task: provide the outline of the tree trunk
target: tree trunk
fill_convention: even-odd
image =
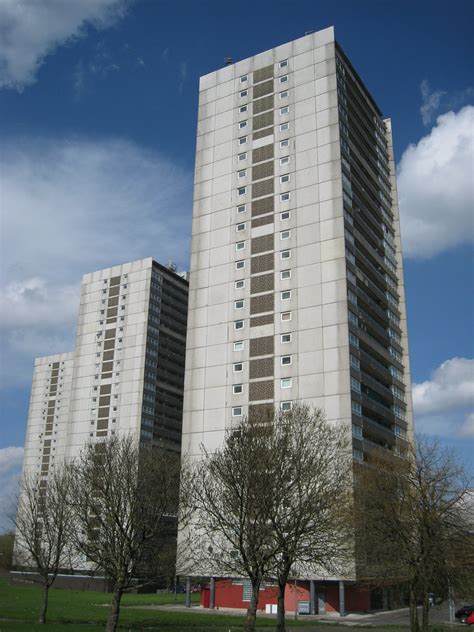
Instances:
[[[250,603],[248,608],[243,628],[244,632],[254,632],[256,624],[256,614],[258,603],[260,586],[261,580],[252,580],[252,594]]]
[[[424,588],[422,599],[422,621],[421,628],[422,632],[428,632],[429,618],[429,594]]]
[[[285,602],[284,604],[286,585],[287,581],[287,577],[280,576],[278,579],[278,598],[277,617],[277,621],[276,632],[286,632],[285,617]]]
[[[119,618],[121,598],[123,593],[123,582],[116,582],[114,587],[113,598],[110,608],[106,628],[106,632],[115,632],[118,624]]]
[[[410,600],[409,604],[410,608],[410,626],[411,632],[419,632],[419,628],[418,615],[416,593],[414,588],[410,587]]]
[[[47,577],[43,585],[43,602],[41,608],[39,620],[40,625],[41,624],[45,624],[46,622],[46,614],[48,605],[49,589],[50,585],[49,584],[48,579]]]

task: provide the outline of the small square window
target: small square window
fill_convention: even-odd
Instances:
[[[283,240],[289,239],[291,235],[291,231],[290,230],[280,231],[280,239]]]
[[[284,401],[280,403],[280,407],[281,411],[286,412],[291,410],[292,406],[292,402],[290,401]]]
[[[282,165],[289,164],[290,160],[289,156],[285,156],[285,157],[280,158],[280,165]]]
[[[245,135],[244,137],[240,137],[238,141],[240,146],[241,145],[248,143],[247,142],[247,138]]]
[[[279,78],[279,83],[282,84],[287,83],[288,81],[288,75],[284,75]]]
[[[279,62],[279,68],[283,68],[288,67],[288,61],[287,59]]]
[[[237,270],[246,268],[245,267],[245,262],[244,260],[240,260],[235,262],[235,267]]]
[[[241,363],[234,363],[233,366],[233,372],[242,372],[243,370],[243,364]]]
[[[232,407],[232,415],[233,417],[237,417],[242,416],[242,407]]]
[[[291,388],[292,384],[292,378],[284,378],[280,380],[280,385],[282,389],[287,388]]]
[[[247,187],[239,187],[237,191],[238,192],[238,196],[245,195],[247,190]]]
[[[237,206],[237,213],[242,213],[246,212],[246,205],[245,204]]]
[[[243,83],[247,81],[248,79],[248,75],[244,75],[240,77],[240,83]]]
[[[241,384],[236,384],[234,385],[233,386],[233,394],[242,394],[243,390],[243,385]]]
[[[280,272],[280,276],[281,280],[291,279],[291,270],[283,270]]]
[[[290,192],[287,192],[280,195],[280,200],[283,201],[288,201],[290,198]]]
[[[241,223],[236,225],[236,231],[239,232],[244,231],[246,227],[246,225],[245,223]]]
[[[242,320],[236,320],[238,321],[234,321],[234,330],[240,330],[244,328],[244,321]]]
[[[290,355],[284,355],[286,356],[281,356],[281,365],[283,366],[287,366],[292,364],[292,356]]]
[[[287,321],[291,321],[292,317],[292,316],[291,312],[282,312],[281,315],[281,320],[282,322]]]
[[[239,281],[235,281],[235,289],[243,289],[245,286],[245,280],[237,280]]]
[[[289,139],[285,139],[285,140],[280,141],[280,148],[290,147],[289,146]]]
[[[234,302],[234,309],[243,309],[244,307],[244,300],[242,299],[240,299]]]
[[[246,176],[246,171],[245,169],[243,170],[238,171],[238,178],[242,178]]]
[[[284,115],[289,113],[289,106],[285,106],[281,108],[280,109],[280,115]]]
[[[291,258],[291,250],[284,250],[280,252],[280,257],[282,260]]]
[[[244,97],[248,96],[248,90],[241,90],[239,94],[240,98],[244,98]]]
[[[289,94],[288,90],[285,90],[279,93],[279,98],[281,99],[288,98],[288,94]]]
[[[244,113],[247,112],[248,108],[248,106],[246,105],[244,105],[240,107],[239,110],[240,113]]]
[[[287,300],[291,299],[291,292],[292,291],[289,290],[281,292],[281,300]]]
[[[243,241],[239,242],[238,241],[235,245],[236,251],[240,251],[245,249],[245,242]]]
[[[280,220],[282,220],[282,221],[290,219],[291,213],[290,215],[290,211],[285,211],[281,213],[280,214]]]
[[[244,349],[244,341],[236,341],[235,343],[234,341],[233,350],[236,351],[243,351]]]
[[[241,121],[239,124],[239,129],[243,129],[247,127],[247,121]]]
[[[284,333],[286,334],[281,334],[281,343],[283,344],[290,343],[292,339],[292,334],[290,333]]]
[[[286,183],[290,181],[290,175],[288,174],[286,174],[280,177],[280,182],[282,183]]]
[[[246,160],[247,158],[247,153],[245,152],[246,153],[242,153],[238,155],[238,160],[241,161]]]
[[[280,131],[285,131],[289,130],[289,123],[287,122],[285,123],[281,123],[279,127]]]

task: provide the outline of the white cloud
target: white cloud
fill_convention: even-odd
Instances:
[[[0,533],[13,529],[9,516],[12,512],[15,505],[16,495],[18,487],[18,480],[21,472],[24,450],[20,447],[8,447],[0,449]]]
[[[474,412],[468,415],[465,420],[459,432],[460,436],[467,437],[473,437],[474,439]]]
[[[435,114],[439,107],[443,96],[447,93],[441,90],[431,91],[428,81],[425,78],[420,85],[420,90],[422,97],[422,105],[420,108],[423,124],[428,125],[432,120],[433,115]]]
[[[35,81],[37,71],[48,55],[54,52],[57,47],[74,38],[84,36],[87,26],[91,25],[97,29],[107,28],[124,16],[131,0],[84,0],[76,1],[54,0],[2,0],[0,7],[0,86],[21,90]]]
[[[398,183],[400,203],[404,254],[410,257],[428,258],[453,247],[474,241],[474,229],[473,210],[474,194],[472,172],[472,163],[474,152],[474,106],[467,106],[458,112],[450,112],[439,117],[436,125],[427,136],[423,137],[417,145],[410,145],[405,151],[399,164]]]
[[[3,222],[2,231],[2,279],[0,285],[0,300],[4,308],[0,326],[4,340],[2,345],[4,386],[30,382],[34,356],[71,350],[74,340],[80,282],[83,274],[119,263],[151,256],[163,263],[173,258],[183,270],[187,265],[191,204],[191,176],[156,153],[120,139],[97,140],[71,138],[55,140],[20,141],[4,145],[1,157]]]

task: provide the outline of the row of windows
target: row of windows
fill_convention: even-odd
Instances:
[[[289,106],[284,106],[280,108],[279,109],[279,113],[280,115],[284,115],[289,114],[290,109]],[[238,124],[238,129],[243,129],[247,128],[248,124],[248,120],[241,120]],[[246,105],[239,108],[239,112],[241,113],[245,113],[249,107]]]
[[[282,280],[286,280],[291,278],[291,270],[282,270],[280,273],[280,279]],[[241,289],[245,288],[246,284],[246,283],[245,279],[241,279],[236,281],[235,281],[234,285],[235,289]]]
[[[287,300],[291,299],[292,294],[292,290],[287,290],[280,292],[280,296],[281,300]],[[245,300],[243,299],[237,299],[239,300],[234,301],[234,309],[239,310],[239,309],[243,309],[245,306]],[[237,327],[233,327],[237,329],[239,328],[243,328],[241,326]],[[241,321],[235,321],[234,325],[238,322],[240,323]],[[242,286],[239,287],[243,287],[243,284]]]
[[[233,350],[237,352],[242,351],[245,349],[245,341],[235,341],[233,344]],[[280,340],[282,344],[290,343],[292,340],[292,333],[284,333],[280,335]]]
[[[292,402],[290,401],[283,401],[281,402],[280,403],[280,408],[281,412],[290,411],[292,407]],[[235,417],[239,417],[243,415],[243,408],[240,406],[234,406],[236,407],[232,407],[232,416]]]
[[[289,64],[288,59],[286,59],[279,62],[278,61],[278,66],[280,69],[283,68],[287,68]],[[241,84],[248,82],[249,77],[248,74],[246,74],[241,76],[239,80]],[[279,78],[281,84],[288,80],[288,75],[284,75]]]
[[[280,183],[286,183],[290,181],[290,174],[285,174],[281,176],[280,175],[279,181],[280,179]],[[248,187],[244,186],[242,187],[238,187],[237,191],[239,196],[241,195],[245,195],[247,192],[247,188]],[[238,171],[238,178],[242,178],[246,177],[247,173],[247,169],[242,170]]]
[[[280,362],[281,366],[290,366],[292,363],[292,356],[290,355],[285,355],[280,357]],[[235,373],[239,373],[243,371],[243,362],[238,362],[233,364],[233,372]]]
[[[284,378],[280,379],[280,388],[284,389],[293,387],[292,386],[292,378]],[[233,387],[233,393],[234,395],[238,395],[243,394],[244,389],[244,385],[242,384],[234,384]]]
[[[291,215],[291,211],[284,211],[280,213],[280,220],[283,221],[290,219]],[[240,214],[246,213],[247,209],[247,204],[242,204],[237,206],[237,213]],[[284,199],[286,200],[290,198],[289,197]],[[284,195],[288,195],[290,194],[286,194]]]
[[[279,131],[288,131],[290,127],[289,121],[284,123],[279,124]],[[246,136],[241,136],[243,137],[239,137],[238,142],[239,145],[243,145],[247,143],[248,141],[248,137]],[[288,139],[286,139],[286,143],[281,142],[279,147],[288,147],[289,145]]]

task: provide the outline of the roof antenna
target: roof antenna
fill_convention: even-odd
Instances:
[[[233,64],[233,60],[232,57],[225,57],[224,60],[225,66],[228,66]]]

